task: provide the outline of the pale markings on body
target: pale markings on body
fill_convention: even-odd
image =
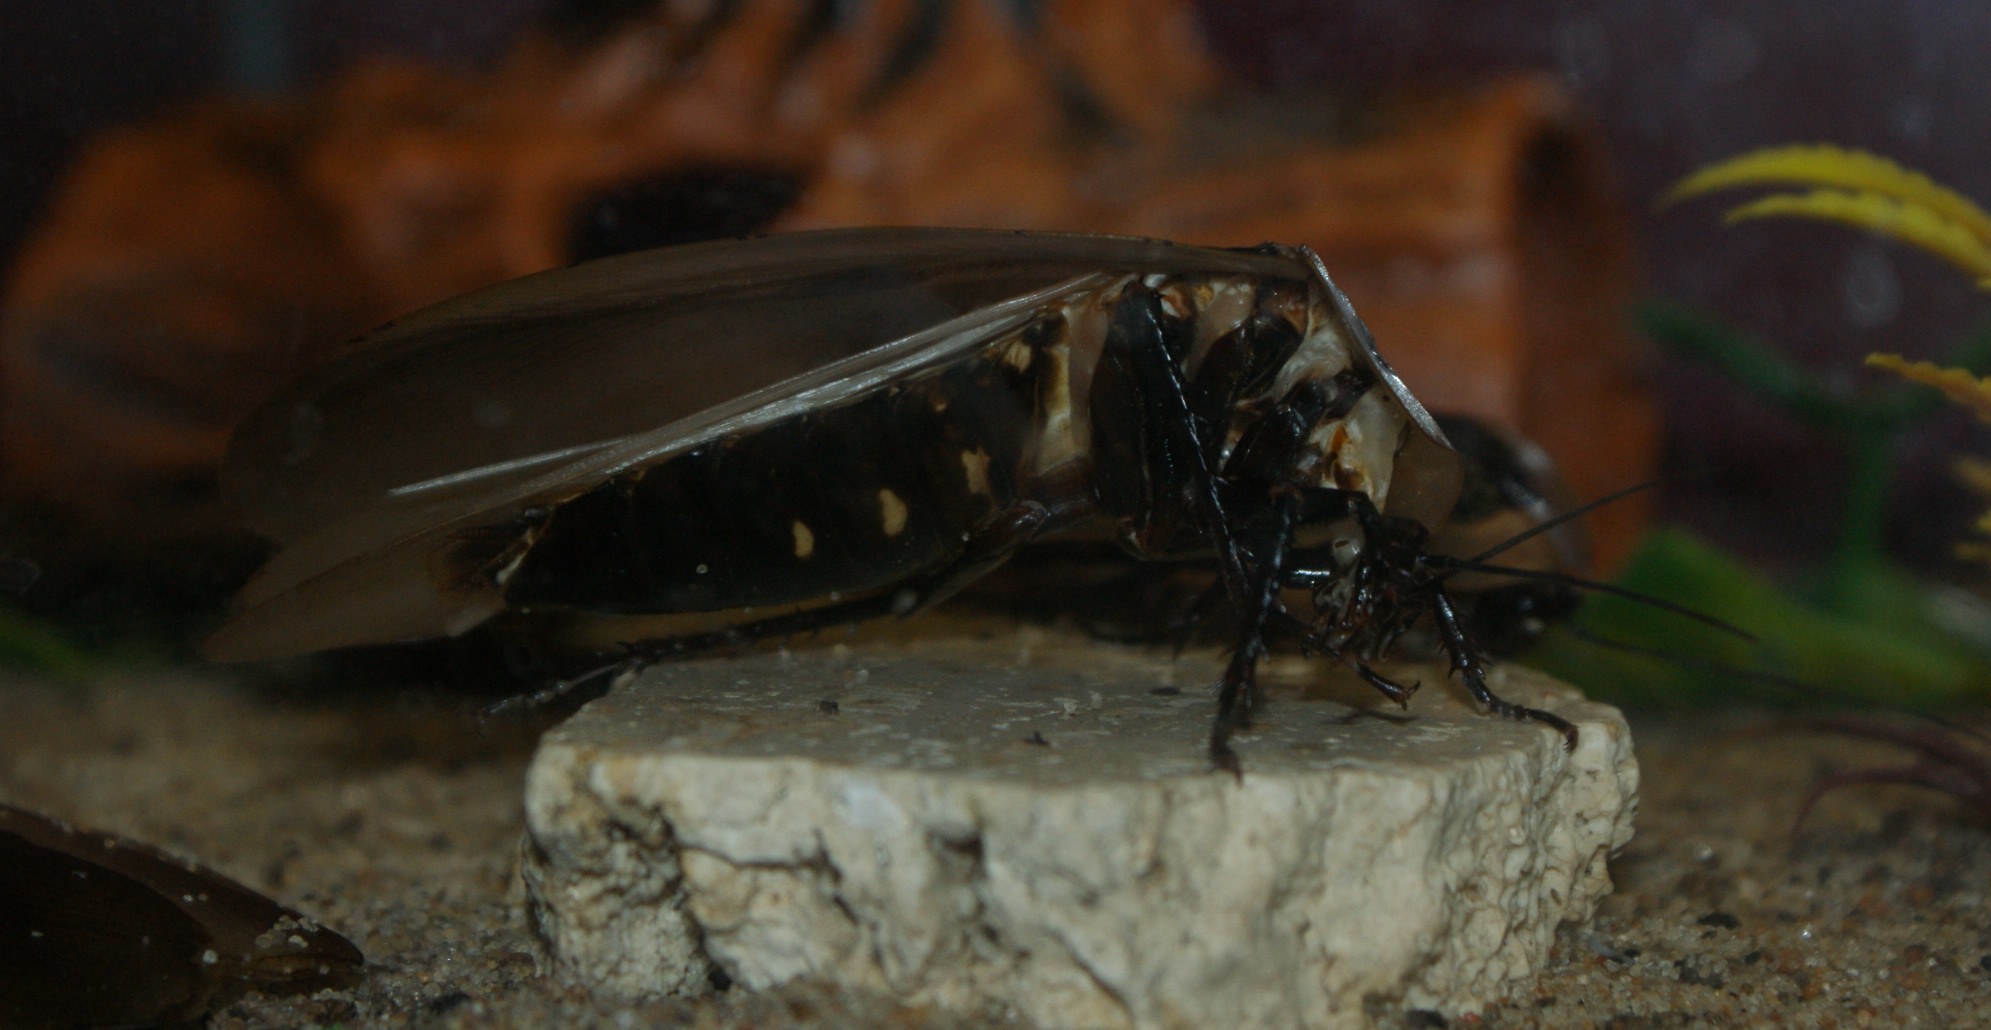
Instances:
[[[814,535],[809,525],[798,519],[793,521],[792,528],[794,543],[794,556],[800,560],[806,560],[812,556],[815,544]]]
[[[1373,391],[1359,400],[1346,418],[1335,424],[1335,436],[1327,452],[1331,457],[1331,467],[1327,470],[1332,481],[1321,483],[1363,492],[1380,501],[1387,498],[1394,472],[1394,455],[1408,424],[1399,409]]]
[[[1043,472],[1080,457],[1084,449],[1074,435],[1077,428],[1072,407],[1073,392],[1069,374],[1069,346],[1061,343],[1045,349],[1044,356],[1048,367],[1043,374],[1040,407],[1040,428],[1035,466],[1038,472]],[[1070,334],[1061,334],[1068,339]]]
[[[994,356],[998,362],[1007,365],[1019,373],[1027,372],[1031,365],[1034,357],[1034,350],[1026,341],[1019,337],[1013,337],[1010,341],[998,349]]]
[[[1128,278],[1063,305],[1057,316],[1064,324],[1055,344],[1033,348],[1016,335],[991,346],[988,359],[1026,369],[1022,357],[1040,349],[1045,363],[1039,374],[1039,422],[1034,469],[1041,474],[1087,453],[1089,432],[1084,404],[1090,377],[1073,364],[1073,342],[1104,338],[1106,310],[1131,282],[1156,290],[1166,315],[1193,323],[1194,337],[1185,374],[1193,372],[1216,339],[1236,329],[1257,308],[1260,284],[1247,277],[1219,277],[1191,283],[1152,273]],[[1387,500],[1392,459],[1409,421],[1382,394],[1363,396],[1345,418],[1321,423],[1310,434],[1308,454],[1294,471],[1305,482],[1367,493],[1380,507]],[[1326,303],[1316,299],[1303,311],[1290,312],[1305,322],[1302,344],[1283,366],[1262,401],[1282,397],[1302,379],[1330,379],[1353,364],[1352,343],[1344,337]],[[1226,459],[1244,427],[1234,425],[1218,456]],[[962,458],[973,490],[977,479],[965,453]]]
[[[881,528],[886,537],[896,537],[904,530],[908,515],[908,508],[904,501],[890,489],[879,489],[878,496],[881,512]]]
[[[1151,286],[1160,285],[1157,293],[1167,317],[1178,320],[1186,320],[1191,318],[1197,313],[1197,307],[1191,295],[1191,288],[1180,282],[1161,284],[1150,282]]]
[[[991,494],[991,486],[988,474],[991,458],[987,452],[979,448],[965,449],[960,454],[966,480],[967,489],[973,494],[986,495]]]
[[[1197,309],[1194,341],[1190,352],[1192,365],[1199,365],[1217,339],[1230,332],[1252,315],[1257,306],[1258,298],[1257,282],[1247,278],[1218,278],[1200,284],[1194,295]]]

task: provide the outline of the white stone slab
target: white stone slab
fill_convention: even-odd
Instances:
[[[529,773],[524,871],[531,914],[567,976],[603,992],[634,997],[708,991],[714,965],[747,990],[810,977],[956,1011],[1008,1011],[1043,1027],[1229,1027],[1362,1026],[1365,1005],[1462,1013],[1527,982],[1544,959],[1558,922],[1584,919],[1609,887],[1604,858],[1630,838],[1637,774],[1626,726],[1616,711],[1519,667],[1497,671],[1495,685],[1508,698],[1554,709],[1580,726],[1573,754],[1545,727],[1481,716],[1436,667],[1398,671],[1425,686],[1405,715],[1357,683],[1298,688],[1325,675],[1321,663],[1274,662],[1272,698],[1256,727],[1236,740],[1244,780],[1210,770],[1204,751],[1218,661],[1206,653],[1179,658],[1029,630],[998,637],[839,647],[660,665],[547,735]]]

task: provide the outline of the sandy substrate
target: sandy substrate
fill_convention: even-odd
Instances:
[[[554,976],[523,916],[517,873],[522,777],[540,723],[487,723],[463,700],[409,689],[347,690],[315,700],[248,688],[228,672],[110,673],[82,686],[0,677],[0,800],[145,840],[205,862],[340,929],[367,953],[367,975],[354,987],[297,998],[242,997],[216,1012],[213,1026],[889,1026],[1004,1025],[1000,1012],[955,1018],[811,988],[628,1008],[606,1007]],[[1644,782],[1636,838],[1611,865],[1618,888],[1589,925],[1563,927],[1551,965],[1535,988],[1485,1012],[1472,1026],[1956,1026],[1991,1021],[1991,835],[1946,798],[1897,788],[1864,788],[1831,795],[1795,833],[1791,821],[1813,779],[1828,770],[1900,762],[1900,753],[1873,744],[1767,729],[1767,716],[1733,713],[1631,717]],[[1433,1013],[1375,1012],[1381,1026],[1440,1026]],[[1186,681],[1211,659],[1193,654],[1180,659]]]

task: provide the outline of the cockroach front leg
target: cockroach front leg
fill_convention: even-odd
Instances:
[[[1408,700],[1419,688],[1422,684],[1414,682],[1406,686],[1379,673],[1365,662],[1355,661],[1353,666],[1358,676],[1367,684],[1401,707],[1407,707]]]
[[[1453,602],[1444,589],[1434,583],[1429,586],[1432,613],[1454,670],[1458,673],[1475,699],[1492,714],[1515,719],[1532,719],[1555,729],[1563,736],[1566,750],[1574,750],[1577,740],[1576,726],[1558,715],[1504,700],[1492,692],[1485,679],[1482,657],[1463,631]]]

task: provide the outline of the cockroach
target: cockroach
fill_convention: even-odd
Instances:
[[[841,230],[695,244],[592,261],[478,291],[385,325],[287,388],[240,427],[224,469],[224,486],[280,550],[240,593],[237,614],[206,643],[210,656],[232,661],[459,633],[500,615],[553,620],[579,613],[653,615],[654,638],[628,647],[628,661],[928,609],[1038,541],[1079,536],[1109,539],[1138,560],[1208,563],[1237,620],[1237,642],[1219,683],[1209,754],[1220,768],[1239,768],[1228,738],[1251,717],[1268,631],[1291,631],[1399,703],[1413,691],[1373,668],[1414,624],[1427,623],[1463,684],[1489,713],[1541,722],[1574,743],[1570,722],[1494,695],[1448,579],[1462,569],[1437,563],[1428,545],[1461,498],[1462,456],[1388,363],[1317,255],[1302,246],[1217,249],[1105,236],[905,228]]]
[[[23,809],[0,803],[0,1027],[144,1026],[197,1020],[217,1002],[243,990],[308,990],[349,981],[364,964],[360,951],[342,936],[218,873],[122,837],[79,829]]]

